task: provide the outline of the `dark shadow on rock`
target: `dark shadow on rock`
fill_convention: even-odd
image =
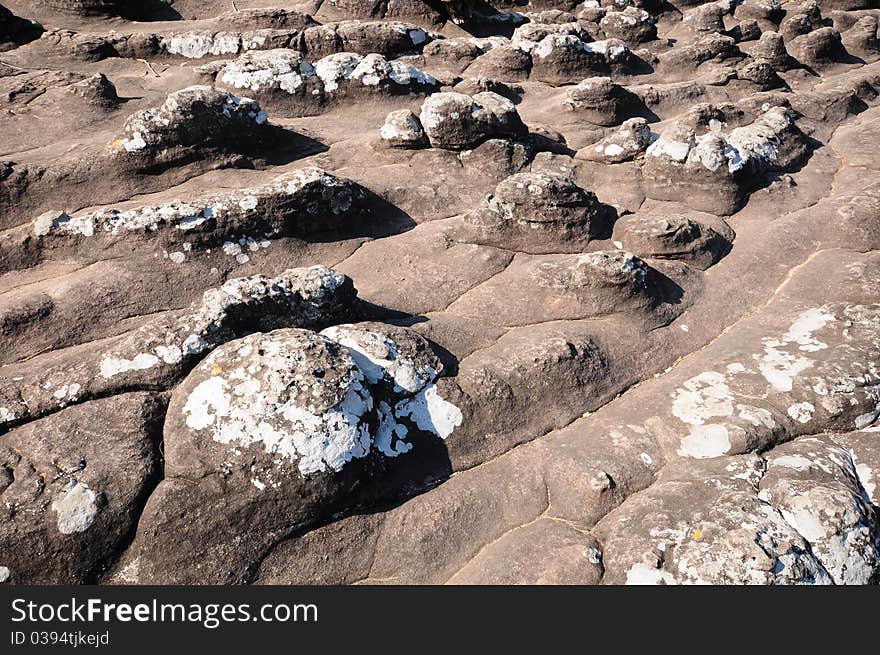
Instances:
[[[666,275],[655,269],[654,268],[646,283],[648,287],[650,295],[657,300],[658,305],[663,304],[676,305],[681,304],[684,295],[684,291],[680,285]]]
[[[287,164],[300,159],[328,151],[329,147],[320,141],[280,126],[269,125],[269,141],[274,143],[272,150],[267,152],[252,153],[256,155],[261,155],[268,164],[277,166]]]
[[[357,298],[352,308],[353,321],[383,321],[407,327],[419,322],[423,322],[429,319],[401,311],[392,309]]]
[[[357,185],[362,197],[359,203],[359,207],[362,211],[362,220],[354,220],[345,225],[324,231],[311,233],[306,236],[295,234],[287,235],[292,237],[299,238],[312,243],[329,243],[348,239],[361,238],[379,239],[404,233],[416,227],[417,223],[404,211],[368,189]]]
[[[159,21],[175,21],[184,19],[182,15],[168,3],[162,0],[143,0],[141,1],[132,3],[121,10],[120,15],[124,18],[131,20],[144,22]]]

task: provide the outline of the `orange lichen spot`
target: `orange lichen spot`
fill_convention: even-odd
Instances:
[[[698,540],[702,538],[703,534],[702,530],[698,528],[694,530],[691,536],[692,540]]]
[[[223,370],[222,367],[215,363],[211,367],[211,373],[215,375],[222,373]]]

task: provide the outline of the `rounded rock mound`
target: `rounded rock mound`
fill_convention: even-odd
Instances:
[[[552,172],[525,172],[512,175],[498,184],[493,194],[486,199],[479,208],[465,215],[460,225],[452,231],[456,240],[536,254],[560,252],[580,252],[589,241],[607,235],[614,217],[613,208],[600,204],[595,194],[580,187],[568,175]]]

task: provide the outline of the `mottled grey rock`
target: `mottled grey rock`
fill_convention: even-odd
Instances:
[[[526,133],[526,129],[519,116],[513,103],[507,99],[492,92],[479,93],[472,97],[467,95],[453,92],[432,94],[422,105],[420,113],[420,121],[432,147],[459,150],[469,149],[488,139],[496,137],[523,137]]]
[[[655,136],[645,118],[632,118],[623,122],[621,126],[608,136],[596,143],[580,150],[577,154],[578,158],[612,164],[619,163],[632,160],[643,153],[653,141]]]
[[[396,110],[388,114],[380,131],[382,142],[388,146],[400,148],[418,148],[427,146],[427,138],[418,117],[411,110]]]

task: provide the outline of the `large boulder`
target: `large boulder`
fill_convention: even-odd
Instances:
[[[613,241],[642,258],[682,260],[700,269],[705,269],[717,262],[730,251],[734,233],[723,221],[719,220],[711,224],[695,220],[683,215],[630,214],[620,218],[614,225]]]
[[[603,139],[592,145],[584,148],[577,153],[578,158],[610,164],[620,163],[632,160],[644,152],[653,141],[656,135],[652,132],[646,118],[632,118],[625,121],[619,128]]]
[[[427,98],[421,106],[420,121],[432,147],[454,150],[463,150],[473,148],[488,139],[499,137],[522,138],[526,136],[527,130],[514,105],[510,100],[492,92],[482,92],[471,96],[454,92],[435,93]]]
[[[409,64],[394,60],[386,60],[384,56],[374,53],[364,56],[351,52],[340,52],[328,55],[314,62],[306,60],[299,51],[287,49],[275,49],[249,52],[220,68],[216,79],[221,86],[255,95],[258,100],[269,109],[284,116],[301,116],[319,113],[326,107],[342,102],[346,98],[380,95],[390,96],[414,93],[429,93],[438,87],[438,83],[433,77]]]
[[[0,5],[0,52],[11,49],[38,38],[43,31],[43,28],[38,22],[19,17],[14,14],[4,6]]]
[[[563,104],[569,110],[577,113],[596,125],[605,126],[619,125],[624,119],[632,117],[639,113],[643,106],[639,98],[623,87],[615,83],[608,77],[592,77],[583,80],[576,85],[567,90]]]
[[[455,232],[455,238],[462,241],[531,253],[581,252],[590,240],[606,236],[614,217],[613,209],[600,203],[592,192],[584,190],[566,175],[549,172],[527,172],[514,175],[499,183],[494,192],[475,210],[466,214]]]
[[[771,170],[784,170],[801,162],[808,153],[806,140],[783,107],[772,107],[762,114],[752,124],[735,128],[725,135],[719,132],[709,132],[697,138],[693,127],[681,122],[673,122],[647,150],[642,172],[645,194],[656,199],[682,201],[694,209],[721,215],[728,215],[738,210],[748,197],[748,192],[761,182],[764,175]]]
[[[254,334],[215,349],[172,394],[165,425],[165,479],[147,503],[135,540],[112,578],[116,581],[159,582],[241,582],[272,545],[293,530],[305,528],[357,502],[360,491],[368,489],[371,478],[380,477],[393,459],[420,447],[421,442],[447,438],[461,422],[461,412],[441,396],[434,381],[443,368],[425,340],[405,328],[370,324],[336,326],[320,334],[297,328]]]

